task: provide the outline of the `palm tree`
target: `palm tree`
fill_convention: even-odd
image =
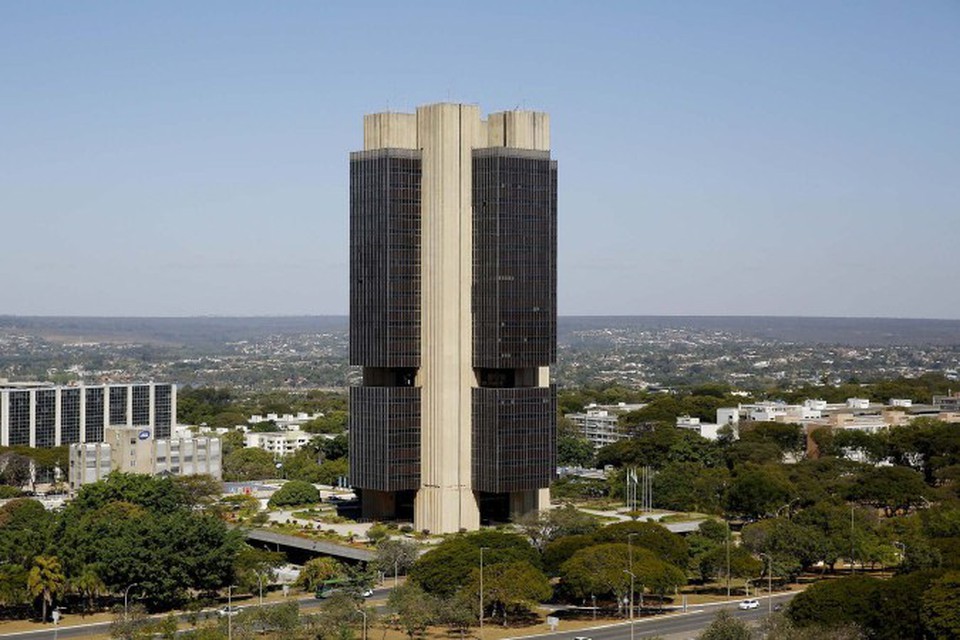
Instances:
[[[86,567],[81,574],[71,581],[71,589],[81,596],[85,601],[85,610],[92,611],[94,600],[107,588],[93,567]]]
[[[65,586],[66,579],[62,571],[60,561],[54,556],[37,556],[34,560],[34,564],[27,577],[27,587],[29,594],[35,598],[42,598],[42,620],[46,622],[48,605],[52,605],[54,596],[62,592]]]

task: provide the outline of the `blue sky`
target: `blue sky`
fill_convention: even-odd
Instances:
[[[960,5],[954,0],[915,2],[434,2],[0,2],[0,314],[89,315],[203,315],[344,314],[347,309],[347,154],[362,145],[362,114],[438,101],[477,102],[484,113],[518,107],[551,112],[553,150],[560,169],[560,314],[822,315],[960,318],[956,279],[960,265]]]

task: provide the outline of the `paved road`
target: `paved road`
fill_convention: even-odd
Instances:
[[[711,622],[719,609],[731,610],[737,618],[747,621],[757,621],[767,614],[767,599],[760,599],[761,606],[758,610],[743,611],[737,610],[737,603],[698,607],[691,607],[687,613],[674,615],[652,616],[635,620],[633,627],[633,640],[654,636],[672,636],[680,633],[682,637],[693,638]],[[575,637],[583,636],[595,640],[631,640],[631,631],[629,622],[599,627],[537,635],[538,640],[571,640]],[[83,638],[109,632],[109,622],[79,626],[63,627],[58,630],[58,638]],[[13,634],[0,634],[2,640],[55,640],[53,627],[47,629]],[[308,610],[319,606],[323,601],[309,598],[299,600],[301,610]],[[774,603],[783,602],[793,597],[795,593],[774,595]],[[375,598],[389,594],[389,588],[375,590]],[[179,615],[180,621],[186,621],[188,615]]]
[[[45,640],[83,638],[110,633],[110,622],[59,627],[56,632],[51,624],[47,628],[27,632],[0,634],[0,638],[4,640]],[[301,611],[308,611],[321,605],[323,601],[308,596],[298,599]],[[390,592],[390,588],[374,589],[374,598],[384,597]],[[210,609],[200,613],[201,620],[205,616],[216,618],[216,609]],[[180,622],[187,622],[192,614],[179,614],[177,617]],[[256,599],[244,601],[242,608],[256,606]],[[268,606],[282,603],[273,600],[263,606]]]
[[[760,609],[745,611],[738,610],[737,603],[696,607],[690,607],[687,613],[646,617],[634,621],[632,636],[629,623],[624,623],[589,629],[581,629],[574,631],[562,631],[537,636],[537,640],[571,640],[575,637],[586,637],[592,640],[630,640],[633,636],[634,640],[656,636],[676,636],[686,638],[695,638],[698,633],[708,626],[720,609],[729,610],[739,619],[749,622],[758,621],[768,614],[767,598],[762,598]],[[796,592],[774,595],[773,604],[785,602],[794,596]]]

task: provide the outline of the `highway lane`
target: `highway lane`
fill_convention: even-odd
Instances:
[[[692,639],[713,620],[718,610],[729,609],[737,618],[753,623],[767,615],[767,600],[763,598],[759,609],[747,611],[737,610],[737,602],[719,605],[693,606],[685,613],[648,616],[636,619],[633,625],[633,640],[657,636],[688,634]],[[45,629],[11,634],[0,634],[0,640],[44,640],[85,638],[109,633],[110,623],[95,623],[84,625],[59,627],[56,636],[52,626]],[[626,622],[570,631],[563,631],[561,622],[561,631],[535,636],[539,640],[570,640],[578,636],[585,636],[595,640],[631,640],[630,622]],[[299,599],[301,611],[307,611],[319,607],[323,601],[311,598]],[[774,603],[784,603],[796,593],[774,595]],[[388,588],[374,590],[374,598],[379,599],[390,593]],[[201,617],[205,616],[216,617],[216,609],[211,609],[200,613]],[[178,619],[185,623],[192,614],[179,614]],[[278,603],[272,602],[266,606]],[[257,606],[253,604],[244,607]]]
[[[110,634],[110,622],[63,626],[55,630],[52,624],[45,628],[27,632],[0,634],[0,640],[44,640],[84,638],[100,635]],[[308,596],[297,598],[301,611],[309,611],[320,606],[323,601]],[[200,620],[215,619],[217,608],[204,610],[198,613]],[[374,589],[373,599],[383,599],[390,593],[390,588]],[[195,614],[179,613],[176,618],[182,623],[186,622]],[[255,601],[251,604],[238,605],[244,608],[257,607]],[[283,602],[272,601],[264,604],[264,606],[272,606]],[[164,619],[165,615],[155,617],[156,620]]]
[[[682,613],[651,616],[638,619],[633,622],[633,636],[634,640],[656,636],[665,636],[677,634],[690,634],[686,637],[693,638],[710,624],[720,609],[726,609],[739,619],[749,622],[757,622],[768,614],[767,598],[762,598],[759,609],[742,611],[737,608],[738,602],[727,604],[688,607],[688,612]],[[561,622],[560,631],[537,636],[537,640],[571,640],[575,637],[585,636],[594,640],[630,640],[631,636],[630,622],[567,631],[563,631]],[[794,596],[796,592],[774,595],[773,603],[784,603]]]

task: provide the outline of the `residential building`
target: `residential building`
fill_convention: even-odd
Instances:
[[[952,392],[945,396],[933,396],[933,404],[939,411],[946,412],[960,412],[960,392]]]
[[[299,412],[296,414],[284,414],[268,413],[266,416],[258,414],[251,415],[248,422],[252,425],[259,424],[265,422],[272,422],[281,430],[296,430],[305,423],[324,416],[322,412],[310,414],[303,412]]]
[[[699,418],[688,416],[678,416],[676,420],[676,425],[678,428],[687,429],[695,432],[702,437],[712,440],[717,440],[719,436],[719,429],[724,424],[708,423],[701,422]]]
[[[263,449],[279,457],[299,450],[313,439],[316,435],[292,429],[291,431],[268,432],[246,432],[244,436],[246,447],[254,447]]]
[[[625,437],[618,425],[618,415],[605,409],[588,408],[582,413],[574,413],[566,414],[565,417],[572,421],[577,427],[580,434],[598,449],[608,444],[614,443]]]
[[[169,475],[180,476],[206,474],[218,479],[222,478],[222,454],[221,443],[218,438],[197,437],[171,438],[154,438],[151,429],[139,427],[106,427],[104,442],[71,443],[69,453],[69,482],[72,489],[77,490],[82,485],[101,480],[112,471],[153,475]]]
[[[588,404],[581,413],[569,413],[564,416],[574,423],[583,437],[592,443],[596,449],[618,441],[629,436],[618,425],[620,415],[627,412],[640,410],[647,405],[643,404],[633,404],[621,402],[616,404],[606,405],[601,405],[594,403]]]
[[[416,529],[440,533],[477,529],[483,521],[500,521],[549,506],[549,485],[556,473],[556,396],[548,368],[556,360],[556,164],[550,157],[548,114],[525,111],[496,112],[483,120],[476,105],[435,104],[418,107],[415,113],[376,113],[364,117],[364,148],[350,156],[350,364],[363,366],[362,384],[350,390],[350,479],[361,498],[364,518],[412,517]]]
[[[0,446],[24,446],[46,448],[76,443],[103,442],[105,427],[115,426],[146,427],[157,437],[169,437],[176,420],[176,386],[171,384],[147,383],[126,384],[62,386],[39,382],[19,383],[6,383],[0,384]]]

